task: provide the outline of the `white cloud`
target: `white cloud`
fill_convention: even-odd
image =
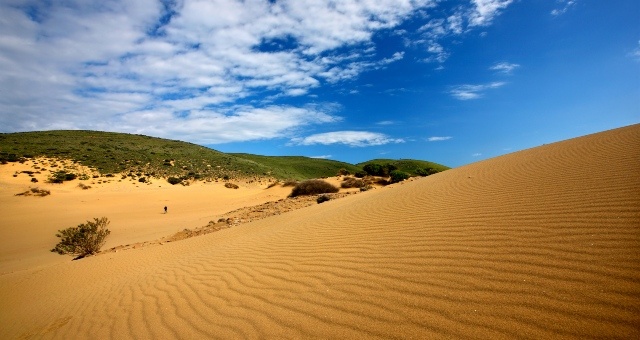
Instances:
[[[520,67],[520,65],[519,64],[504,62],[500,62],[490,67],[490,70],[493,70],[503,74],[511,74],[515,69]]]
[[[554,9],[551,11],[551,15],[556,16],[557,16],[561,15],[565,13],[571,8],[576,5],[577,1],[578,0],[556,0],[556,2],[562,7]]]
[[[310,158],[321,159],[328,159],[332,158],[332,155],[320,155],[318,156],[310,156]]]
[[[472,157],[478,157],[482,155],[482,153],[476,153],[472,154]]]
[[[455,98],[461,100],[469,100],[481,98],[486,90],[498,88],[506,84],[505,82],[493,82],[493,83],[477,85],[471,85],[467,84],[463,85],[459,85],[452,88],[449,93]]]
[[[438,0],[377,0],[349,1],[281,0],[274,2],[259,0],[193,0],[169,1],[147,0],[115,0],[103,2],[21,0],[0,2],[0,131],[15,131],[61,129],[91,129],[140,133],[204,143],[213,143],[289,137],[303,127],[339,121],[332,111],[278,104],[285,97],[317,97],[316,90],[325,85],[352,80],[364,72],[384,68],[405,58],[403,50],[381,55],[372,36],[385,29],[399,40],[417,34],[424,35],[414,46],[420,45],[431,61],[442,63],[450,56],[440,39],[465,33],[476,21],[486,25],[511,1],[473,1],[472,7],[458,6],[439,18],[428,17],[424,11],[440,4]],[[397,26],[411,18],[432,21],[418,33],[408,32]],[[399,141],[379,136],[359,137],[343,143],[370,145]]]
[[[512,0],[471,0],[475,7],[469,18],[469,26],[485,26],[490,24],[495,16],[496,16],[504,9],[514,1]]]
[[[401,143],[405,140],[391,138],[384,134],[364,131],[336,131],[334,132],[320,133],[301,138],[292,139],[292,144],[305,145],[314,145],[319,144],[323,145],[342,144],[354,147],[360,147],[381,145],[395,143]]]
[[[444,141],[452,139],[454,137],[449,136],[445,136],[439,137],[440,136],[435,136],[433,137],[429,137],[428,140],[429,142]]]

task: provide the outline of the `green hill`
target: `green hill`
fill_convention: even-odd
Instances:
[[[53,131],[10,133],[0,133],[0,162],[17,161],[22,157],[29,158],[40,156],[64,158],[73,160],[81,164],[95,169],[103,174],[116,173],[134,173],[141,176],[194,178],[199,179],[263,177],[268,176],[280,179],[304,179],[335,176],[341,168],[353,173],[360,170],[365,163],[355,165],[331,160],[294,156],[264,156],[248,154],[229,154],[191,143],[132,134],[74,130],[72,131]],[[373,160],[372,162],[393,163],[410,173],[414,174],[417,167],[432,167],[442,171],[448,167],[429,162],[408,160]]]
[[[394,159],[374,159],[366,162],[358,163],[356,166],[361,168],[368,164],[373,164],[373,163],[382,165],[387,164],[391,164],[397,167],[401,171],[408,173],[413,176],[419,175],[416,173],[417,169],[435,169],[440,172],[451,168],[437,163],[427,161],[408,159],[392,160]]]
[[[269,168],[272,175],[278,178],[301,179],[317,178],[335,176],[342,168],[352,173],[362,169],[349,163],[324,159],[320,159],[298,156],[265,156],[239,153],[237,154],[230,154],[240,158],[250,160],[263,165]]]

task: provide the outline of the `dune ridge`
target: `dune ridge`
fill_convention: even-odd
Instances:
[[[15,338],[301,338],[640,338],[640,125],[634,125],[498,157],[395,186],[351,196],[171,244],[94,257],[35,270],[0,275],[0,338]]]

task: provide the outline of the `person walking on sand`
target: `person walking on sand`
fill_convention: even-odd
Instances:
[[[164,206],[164,212],[166,215],[167,212],[167,208],[168,210],[167,206]]]

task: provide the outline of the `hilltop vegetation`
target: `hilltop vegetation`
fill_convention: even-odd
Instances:
[[[433,169],[439,172],[449,169],[449,167],[437,163],[426,161],[421,160],[405,159],[396,160],[390,159],[375,159],[366,162],[358,163],[356,166],[360,168],[364,168],[367,164],[377,164],[384,165],[389,164],[395,166],[397,171],[401,171],[407,173],[412,176],[425,176],[420,170],[424,170]]]
[[[250,160],[266,166],[270,169],[275,177],[282,178],[302,180],[306,179],[335,176],[342,168],[351,173],[354,173],[362,169],[359,167],[348,163],[337,161],[324,159],[320,159],[298,156],[265,156],[249,154],[230,154],[240,158]]]
[[[417,169],[432,168],[442,171],[449,168],[432,162],[409,160],[375,160],[355,165],[337,161],[296,156],[264,156],[248,154],[229,154],[191,143],[132,134],[75,130],[73,131],[54,131],[11,133],[0,134],[0,161],[4,163],[22,158],[31,158],[40,156],[67,159],[91,168],[102,174],[131,173],[141,176],[187,179],[225,179],[260,177],[272,177],[278,179],[293,179],[300,180],[333,176],[340,172],[353,174],[362,170],[363,166],[370,163],[393,164],[400,170],[415,176]]]

